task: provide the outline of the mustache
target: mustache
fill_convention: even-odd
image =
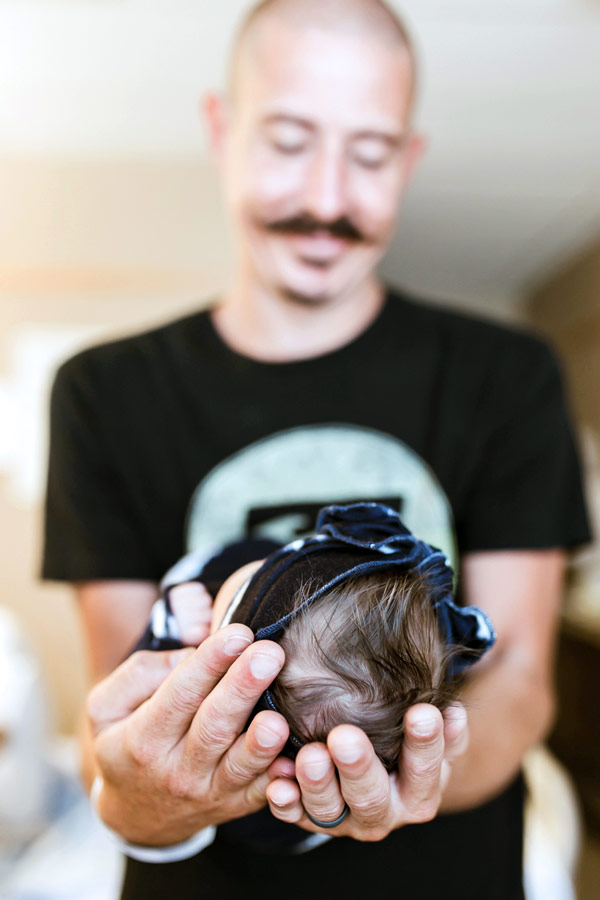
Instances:
[[[308,214],[299,214],[295,216],[264,223],[267,229],[276,233],[307,235],[317,233],[325,233],[332,237],[357,241],[362,241],[366,238],[361,231],[348,216],[342,216],[335,220],[327,222],[319,220]]]

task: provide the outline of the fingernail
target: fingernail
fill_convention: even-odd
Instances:
[[[430,717],[424,717],[419,719],[413,724],[412,731],[418,736],[425,737],[429,737],[433,735],[437,729],[438,723],[437,719]]]
[[[273,677],[281,669],[281,664],[279,660],[269,655],[262,653],[255,653],[252,658],[250,664],[250,669],[253,676],[258,679]]]
[[[255,730],[256,739],[259,745],[264,748],[271,748],[280,743],[281,739],[278,734],[262,725],[258,725]]]
[[[283,782],[278,785],[278,790],[276,795],[269,798],[272,804],[279,808],[285,807],[296,801],[297,797],[296,791],[292,788],[288,788]]]
[[[230,637],[225,643],[223,648],[226,655],[234,657],[238,656],[252,643],[252,639],[240,634],[237,634]]]
[[[327,773],[329,769],[329,762],[323,759],[319,759],[304,763],[304,769],[309,778],[313,780],[318,780],[324,777]]]
[[[335,756],[340,762],[349,764],[357,761],[360,757],[361,753],[360,746],[354,743],[345,743],[340,746],[335,748]]]

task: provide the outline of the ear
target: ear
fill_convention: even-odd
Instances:
[[[205,96],[201,102],[201,116],[204,122],[208,137],[210,149],[213,156],[218,163],[222,160],[230,118],[228,102],[224,95],[212,93]]]
[[[413,178],[419,164],[428,147],[428,140],[426,135],[416,133],[409,136],[404,152],[404,186],[408,185]]]

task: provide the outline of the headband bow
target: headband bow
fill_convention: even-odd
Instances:
[[[447,645],[464,647],[465,651],[454,658],[450,676],[456,675],[476,661],[495,641],[494,629],[487,615],[476,606],[460,607],[454,603],[452,594],[453,572],[444,553],[415,537],[404,525],[398,513],[379,503],[357,503],[345,506],[334,505],[323,508],[318,515],[315,533],[308,537],[297,540],[272,553],[236,595],[227,616],[227,622],[243,622],[254,631],[257,639],[277,639],[295,616],[339,583],[377,571],[393,569],[426,576],[433,607],[436,611]],[[301,607],[294,608],[296,593],[308,580],[313,589]]]

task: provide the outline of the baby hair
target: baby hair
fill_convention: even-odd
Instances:
[[[340,723],[356,724],[368,735],[380,760],[389,771],[395,768],[403,741],[405,711],[415,703],[431,703],[443,711],[457,698],[463,679],[448,677],[453,656],[465,651],[464,647],[446,645],[433,607],[426,577],[391,571],[345,580],[298,613],[289,624],[280,642],[286,654],[286,664],[270,690],[277,708],[286,716],[292,733],[303,742],[325,741],[329,732]],[[295,600],[295,608],[300,608],[312,592],[310,582],[303,585]]]

